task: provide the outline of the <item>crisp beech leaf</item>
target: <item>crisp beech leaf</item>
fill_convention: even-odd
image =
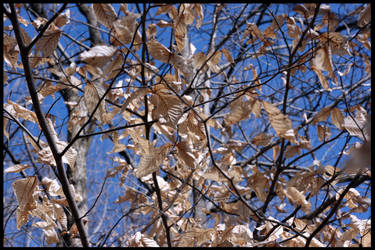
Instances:
[[[328,118],[329,117],[331,108],[329,107],[324,107],[326,108],[322,108],[315,116],[312,122],[313,126],[314,125],[321,121],[326,121]]]
[[[30,165],[26,164],[17,164],[12,166],[11,166],[5,169],[4,172],[5,173],[17,173],[30,167]]]
[[[69,9],[64,12],[64,13],[60,15],[55,19],[54,24],[58,27],[64,26],[64,25],[69,23],[70,21],[70,9]]]
[[[306,213],[310,212],[311,206],[310,202],[306,200],[306,199],[302,192],[298,191],[295,187],[288,187],[285,193],[286,196],[290,201],[291,202],[298,205],[301,205],[303,211]]]
[[[161,147],[159,147],[155,148],[150,141],[143,149],[144,152],[142,153],[139,165],[138,166],[135,171],[136,178],[140,178],[150,174],[158,170],[161,164],[169,152],[169,151],[172,146],[172,144],[166,144]]]
[[[150,53],[153,58],[165,63],[167,63],[169,62],[171,57],[171,53],[170,50],[156,40],[154,39],[147,42],[148,49]]]
[[[258,146],[264,146],[268,144],[269,144],[269,143],[273,137],[273,135],[264,133],[260,133],[254,137],[251,142],[252,143]]]
[[[279,136],[289,140],[295,143],[295,135],[293,131],[292,124],[291,120],[286,115],[282,114],[280,110],[272,104],[267,102],[263,101],[263,106],[267,113],[271,124],[274,129]]]
[[[36,206],[36,199],[33,194],[37,187],[38,183],[36,176],[31,176],[26,178],[17,180],[12,183],[12,187],[16,196],[18,202],[17,215],[17,229],[20,230],[21,226],[28,222],[28,218],[30,213]]]
[[[159,247],[159,246],[156,241],[152,239],[147,237],[141,233],[139,232],[136,233],[136,234],[131,237],[130,238],[128,241],[129,246],[132,247]]]
[[[117,15],[115,10],[112,6],[111,4],[93,4],[93,9],[96,16],[99,22],[105,26],[105,27],[110,28],[112,27],[113,23],[117,18]]]
[[[367,4],[366,8],[361,11],[358,16],[358,26],[362,28],[363,27],[369,23],[371,22],[371,4]]]
[[[131,12],[128,12],[128,14],[120,19],[116,20],[113,24],[114,28],[115,28],[116,36],[122,43],[127,44],[131,42],[132,42],[134,34],[136,30],[138,24],[136,20],[140,17],[140,14],[136,14]]]
[[[343,129],[344,117],[344,116],[341,111],[337,108],[333,108],[331,111],[331,118],[332,122],[337,128],[342,129]]]
[[[115,54],[116,50],[116,48],[111,46],[103,45],[97,45],[91,48],[90,49],[90,50],[82,52],[79,57],[81,60],[93,66],[102,66],[108,62],[110,61],[111,57]]]
[[[39,55],[39,52],[43,57],[47,57],[51,55],[57,47],[62,32],[60,29],[56,28],[57,29],[48,29],[38,41],[36,42],[35,47],[35,55]]]
[[[330,138],[331,134],[329,127],[320,125],[317,125],[317,129],[318,139],[323,142],[324,140],[328,140]]]
[[[153,119],[159,119],[160,124],[165,124],[171,127],[176,127],[180,119],[183,115],[184,111],[184,103],[176,96],[170,93],[168,89],[167,89],[162,85],[156,85],[153,90],[154,95],[151,96],[150,100],[154,107],[152,114]]]

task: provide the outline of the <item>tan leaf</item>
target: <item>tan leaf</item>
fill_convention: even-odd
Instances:
[[[296,154],[300,154],[300,147],[297,145],[290,145],[288,146],[287,147],[285,152],[285,156],[286,158],[290,158],[292,157]]]
[[[259,146],[264,146],[270,143],[270,142],[273,137],[272,135],[264,133],[260,133],[254,137],[251,142],[251,143],[256,145]]]
[[[317,128],[318,139],[323,142],[324,141],[328,140],[330,138],[331,134],[329,127],[320,125],[318,125]]]
[[[57,17],[54,22],[57,27],[59,27],[64,26],[64,25],[69,23],[70,21],[70,9],[67,10],[62,14]]]
[[[84,89],[84,94],[83,99],[89,114],[90,115],[92,114],[95,108],[98,104],[100,99],[99,94],[97,90],[92,83],[88,82],[87,83]],[[101,102],[98,109],[96,111],[94,117],[100,121],[102,123],[101,114],[105,113],[105,102]]]
[[[228,113],[225,117],[225,125],[230,126],[250,117],[250,113],[252,110],[253,105],[256,101],[256,99],[255,98],[251,98],[245,102],[242,97],[241,97],[234,100],[236,101],[231,102],[229,106],[230,110],[229,115]]]
[[[32,226],[37,227],[42,229],[46,237],[46,240],[48,245],[59,242],[59,238],[54,228],[54,225],[52,225],[48,223],[43,221],[39,221],[32,224]]]
[[[160,15],[158,14],[163,14],[168,13],[173,5],[171,4],[167,4],[160,6],[155,14],[155,16]]]
[[[105,26],[105,27],[110,28],[112,27],[113,23],[117,18],[117,15],[115,10],[112,6],[111,4],[93,4],[93,9],[96,16],[99,22]]]
[[[3,49],[4,57],[3,57],[5,62],[12,67],[13,70],[16,70],[16,67],[19,55],[19,48],[16,41],[13,37],[9,36],[8,35],[4,33],[3,36]]]
[[[280,110],[272,104],[265,101],[262,102],[264,108],[266,111],[270,120],[271,125],[279,136],[292,141],[292,142],[296,143],[294,137],[295,137],[294,132],[292,128],[292,123],[290,119],[286,115],[282,114]]]
[[[331,48],[330,50],[328,46],[326,46],[316,51],[316,53],[314,57],[311,61],[311,67],[318,76],[320,79],[323,86],[327,85],[322,81],[322,79],[320,75],[322,70],[328,71],[329,73],[329,77],[330,77],[336,80],[335,75],[333,69],[331,53]]]
[[[194,169],[196,164],[196,158],[193,153],[192,150],[192,145],[189,145],[189,143],[185,141],[181,141],[176,144],[177,151],[178,155],[179,160],[180,159],[188,166],[192,169]]]
[[[136,30],[138,24],[136,20],[140,17],[140,14],[129,12],[128,14],[120,19],[116,20],[113,24],[114,28],[115,28],[116,36],[122,43],[127,44],[131,42],[132,42],[134,34]]]
[[[311,66],[311,68],[317,75],[324,89],[328,90],[329,88],[329,84],[327,80],[321,71],[322,70],[320,70],[316,67],[315,66]]]
[[[175,39],[177,46],[178,51],[181,53],[185,45],[186,39],[187,28],[187,24],[185,23],[185,19],[184,14],[180,14],[178,17],[173,20],[174,22],[174,29]]]
[[[214,72],[218,72],[219,70],[218,63],[219,63],[221,59],[221,54],[223,54],[219,51],[216,51],[214,55],[211,57],[212,54],[211,53],[206,57],[211,59],[207,62],[208,67],[209,65],[210,70]]]
[[[56,28],[57,29],[48,29],[38,41],[36,42],[35,47],[35,55],[37,55],[41,54],[42,57],[47,57],[51,55],[57,47],[62,32],[60,29]]]
[[[358,111],[353,119],[350,115],[344,118],[343,129],[344,127],[346,131],[348,131],[351,136],[355,136],[361,138],[363,141],[365,136],[367,141],[369,141],[371,137],[371,116],[368,116],[368,114],[362,111]]]
[[[147,42],[148,49],[150,53],[153,58],[165,63],[168,63],[170,59],[171,55],[171,54],[170,50],[156,40],[155,41],[154,39]]]
[[[30,121],[38,124],[39,126],[38,120],[36,114],[32,111],[29,110],[10,100],[7,102],[10,104],[4,104],[5,109],[13,115],[18,118],[22,118],[22,119]]]
[[[19,230],[22,225],[28,222],[28,216],[31,210],[33,210],[36,206],[36,201],[33,195],[33,194],[37,187],[38,183],[37,179],[35,176],[31,176],[26,178],[17,180],[12,183],[12,187],[16,196],[19,206],[17,209],[17,229]]]
[[[24,44],[27,46],[31,43],[31,39],[28,33],[21,27],[20,28],[21,34]]]
[[[26,164],[18,164],[11,166],[5,169],[4,172],[5,173],[17,173],[21,171],[30,167],[30,165]]]
[[[228,51],[230,50],[228,50],[224,48],[224,49],[221,50],[224,55],[226,58],[228,62],[233,63],[234,63],[233,56],[232,58],[231,52]]]
[[[169,27],[173,27],[173,23],[170,23],[164,20],[160,20],[157,24],[158,26],[162,28]]]
[[[339,109],[335,107],[331,111],[331,115],[332,123],[338,128],[342,130],[343,128],[344,119],[344,115],[342,113]]]
[[[139,232],[136,233],[136,234],[131,237],[130,238],[128,241],[128,245],[131,247],[159,247],[159,246],[156,241],[152,239],[147,237],[141,233]]]
[[[366,8],[361,11],[358,16],[358,26],[362,28],[363,27],[367,24],[371,22],[371,4],[367,4]]]
[[[280,151],[280,147],[279,145],[275,145],[273,148],[273,162],[275,163],[277,159],[277,155],[278,156]]]
[[[172,144],[166,144],[160,147],[155,148],[150,141],[147,145],[143,150],[144,151],[141,157],[140,162],[135,171],[136,178],[140,178],[150,174],[158,170],[161,164],[169,152],[169,151],[172,146]]]
[[[156,85],[153,90],[154,95],[151,96],[150,100],[154,107],[152,114],[153,119],[159,119],[160,124],[165,124],[171,127],[176,127],[180,119],[183,115],[184,111],[184,105],[178,97],[170,93],[168,89],[161,85]]]
[[[310,202],[306,200],[306,199],[302,192],[298,191],[295,187],[288,187],[285,193],[285,194],[290,201],[291,202],[298,205],[301,205],[303,211],[306,213],[310,212],[311,206]]]
[[[331,109],[330,107],[327,107],[323,108],[317,113],[313,119],[312,124],[314,125],[321,121],[326,121],[328,118],[330,114]]]
[[[90,49],[90,50],[82,52],[79,57],[81,60],[93,66],[103,67],[106,63],[110,61],[111,57],[115,54],[116,50],[116,48],[111,46],[103,45],[97,45],[91,48]]]

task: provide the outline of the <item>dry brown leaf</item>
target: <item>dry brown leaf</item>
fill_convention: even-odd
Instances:
[[[147,42],[148,50],[153,58],[165,63],[168,63],[170,60],[172,54],[171,54],[170,50],[156,40],[154,39]]]
[[[228,62],[233,63],[234,63],[234,61],[230,51],[229,50],[224,48],[224,49],[221,50],[224,55],[226,58]]]
[[[112,57],[115,53],[116,52],[116,48],[111,46],[103,45],[97,45],[91,48],[90,49],[90,50],[82,52],[79,56],[80,60],[84,61],[92,66],[102,67],[108,62],[109,62]]]
[[[367,4],[366,8],[361,11],[358,16],[358,26],[362,28],[363,27],[369,23],[371,22],[371,4]]]
[[[335,108],[332,109],[330,113],[331,113],[331,118],[332,122],[338,129],[342,130],[343,128],[344,119],[344,115],[342,113],[339,109],[335,107]]]
[[[269,187],[269,181],[264,173],[258,171],[257,167],[253,167],[252,169],[253,173],[252,174],[248,179],[248,184],[254,191],[255,192],[258,199],[263,202],[266,201],[268,191]]]
[[[371,136],[371,116],[368,116],[366,111],[362,108],[362,110],[357,111],[357,112],[354,118],[351,117],[353,116],[348,116],[344,118],[344,120],[343,127],[348,131],[350,135],[359,137],[360,139],[364,140],[365,135],[367,142]]]
[[[252,139],[251,143],[256,145],[259,146],[264,146],[270,143],[270,142],[273,137],[273,135],[265,133],[262,132],[257,135]]]
[[[114,22],[117,18],[117,15],[115,10],[112,6],[111,4],[93,4],[92,6],[95,14],[99,22],[108,28],[111,28]]]
[[[42,229],[46,237],[46,240],[48,245],[59,242],[59,238],[56,232],[53,224],[50,224],[44,221],[40,221],[32,224],[32,226]]]
[[[285,152],[285,156],[286,158],[290,158],[292,157],[296,154],[300,154],[300,146],[296,145],[290,145],[288,146],[287,147]]]
[[[324,107],[326,108],[322,108],[315,116],[312,122],[313,126],[314,125],[321,121],[326,121],[328,118],[330,114],[331,108],[329,107]]]
[[[153,119],[159,119],[160,124],[165,124],[173,128],[175,128],[179,122],[180,118],[183,116],[184,110],[184,103],[176,96],[170,93],[164,86],[159,84],[154,87],[152,91],[154,94],[151,96],[150,100],[154,107],[152,114]]]
[[[174,27],[174,31],[175,39],[177,46],[177,50],[181,53],[185,45],[186,39],[187,28],[187,24],[185,22],[185,16],[182,12],[177,18],[173,19]]]
[[[139,241],[140,242],[137,242],[136,246],[141,247],[159,247],[159,246],[156,241],[143,235],[141,235],[141,237]],[[132,244],[129,244],[129,246],[132,246]],[[136,233],[139,234],[139,232]],[[136,237],[137,239],[137,236]]]
[[[324,141],[330,140],[329,139],[331,135],[331,133],[329,127],[320,125],[317,125],[317,131],[318,139],[323,142]]]
[[[160,6],[155,14],[155,16],[156,16],[160,14],[164,14],[168,13],[173,5],[171,4],[168,4]]]
[[[8,35],[4,33],[3,38],[3,51],[4,55],[3,57],[5,62],[12,67],[12,69],[16,71],[16,67],[19,55],[19,48],[16,41],[13,37],[9,36]]]
[[[225,117],[225,122],[226,126],[230,126],[250,117],[250,114],[252,110],[253,105],[256,101],[256,99],[255,98],[251,98],[244,102],[242,97],[240,97],[235,100],[229,104],[230,111]]]
[[[70,9],[69,9],[64,12],[64,13],[60,15],[55,19],[54,24],[58,27],[64,26],[64,25],[69,23],[70,21]]]
[[[113,26],[115,30],[116,35],[115,35],[122,43],[127,44],[131,42],[132,42],[134,34],[135,34],[137,27],[138,24],[136,20],[140,17],[140,14],[132,13],[133,12],[128,12],[128,14],[120,19],[116,20],[113,24]]]
[[[327,80],[324,77],[321,71],[324,70],[329,72],[329,77],[330,77],[336,81],[336,77],[334,73],[333,68],[331,53],[331,49],[327,46],[326,46],[316,51],[316,53],[314,57],[310,62],[311,67],[313,71],[317,74],[324,88],[327,89],[329,88]]]
[[[14,165],[9,167],[4,170],[4,173],[17,173],[30,167],[30,165],[26,164],[16,164]]]
[[[16,196],[18,202],[17,215],[17,229],[19,230],[21,226],[27,223],[29,214],[36,206],[36,199],[33,194],[37,187],[38,183],[36,176],[29,176],[29,177],[22,179],[17,180],[12,183],[12,187]]]
[[[57,29],[48,29],[38,41],[36,42],[34,52],[35,50],[35,54],[37,57],[40,53],[42,57],[47,57],[51,55],[57,47],[62,32],[60,29],[56,28]]]
[[[266,111],[272,126],[276,132],[280,137],[287,139],[296,144],[297,144],[295,140],[295,134],[292,127],[292,123],[290,119],[289,119],[287,115],[282,114],[280,110],[272,104],[265,101],[262,102],[264,108]]]
[[[192,151],[192,145],[185,141],[181,141],[176,144],[177,151],[178,155],[178,159],[182,160],[189,168],[194,169],[196,164],[196,158]]]
[[[170,148],[174,145],[170,144],[166,144],[160,147],[155,148],[150,141],[144,148],[142,148],[143,152],[141,156],[140,162],[135,171],[135,177],[140,178],[150,174],[158,170],[167,155],[168,155]]]
[[[303,192],[298,191],[295,187],[288,187],[285,193],[285,194],[290,201],[290,202],[294,204],[301,205],[303,211],[306,213],[310,212],[311,206],[310,202],[306,200],[305,195],[304,197]]]
[[[278,154],[279,156],[280,149],[280,145],[277,145],[273,147],[273,162],[275,163],[277,159]]]
[[[207,64],[211,71],[216,72],[220,71],[219,70],[219,69],[218,65],[221,59],[221,54],[223,54],[219,51],[216,51],[214,55],[211,57],[212,53],[208,54],[207,58],[211,58],[210,59],[207,63]]]

